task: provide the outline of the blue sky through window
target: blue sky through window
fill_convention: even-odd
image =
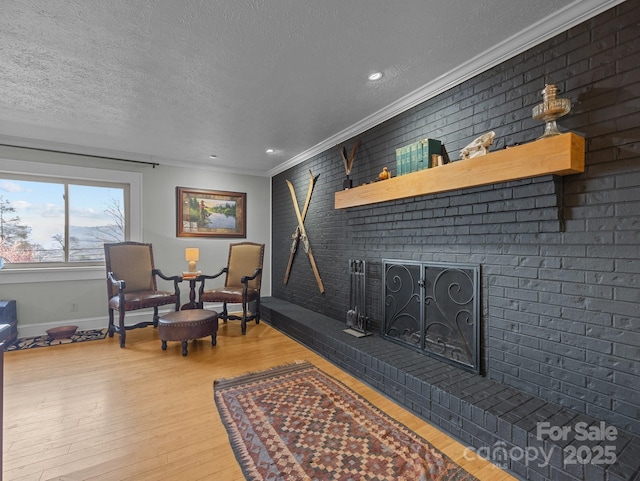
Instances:
[[[32,227],[30,242],[39,244],[46,249],[59,247],[59,243],[52,238],[56,235],[64,235],[64,185],[59,183],[26,181],[10,179],[0,179],[0,194],[4,201],[9,201],[16,211],[5,215],[5,220],[10,217],[19,216],[21,224]],[[70,185],[69,190],[70,203],[69,222],[71,227],[90,227],[111,225],[115,223],[114,217],[106,210],[118,206],[120,211],[124,211],[123,189],[99,186],[75,185]]]

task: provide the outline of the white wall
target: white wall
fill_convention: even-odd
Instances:
[[[155,167],[72,155],[59,154],[0,146],[0,168],[4,159],[46,163],[50,165],[72,165],[113,170],[125,170],[142,173],[142,225],[142,240],[153,244],[156,267],[168,275],[174,275],[186,270],[184,247],[200,247],[200,259],[198,269],[208,273],[216,273],[227,264],[228,244],[245,240],[266,244],[262,290],[264,297],[271,294],[270,197],[270,178],[166,166]],[[72,324],[85,328],[107,327],[107,304],[104,272],[76,280],[40,281],[39,275],[20,276],[8,275],[5,268],[0,273],[0,299],[15,299],[17,303],[19,337],[43,334],[49,328],[57,325]],[[247,192],[247,239],[223,238],[176,238],[176,190],[177,186],[199,189]],[[188,283],[182,283],[181,290],[183,303],[188,300]],[[149,316],[150,310],[126,314]],[[72,303],[77,303],[78,311],[71,312]]]
[[[186,247],[200,247],[200,259],[197,264],[198,270],[208,273],[216,273],[227,264],[229,243],[248,241],[266,243],[262,291],[264,295],[270,295],[271,289],[270,203],[270,178],[206,171],[196,171],[189,169],[162,166],[145,170],[143,178],[144,208],[144,241],[153,243],[154,256],[157,268],[171,272],[183,272],[187,267],[183,252]],[[198,189],[243,192],[247,193],[247,232],[246,239],[228,238],[200,238],[176,237],[176,186]]]

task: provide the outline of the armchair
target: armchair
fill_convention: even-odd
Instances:
[[[230,244],[228,263],[221,271],[214,275],[202,275],[197,278],[201,281],[199,293],[199,305],[202,306],[204,302],[222,302],[223,308],[219,318],[226,323],[228,319],[235,320],[241,320],[242,335],[246,334],[246,322],[255,319],[257,325],[260,320],[260,295],[262,271],[265,245],[249,242]],[[222,275],[226,274],[224,287],[205,290],[205,279],[214,279]],[[242,303],[242,316],[228,314],[227,303]],[[253,312],[249,312],[248,305],[252,301],[255,306]]]
[[[125,348],[126,331],[151,325],[158,327],[158,307],[171,304],[175,305],[175,310],[179,311],[180,301],[180,293],[178,283],[182,281],[182,276],[165,276],[160,270],[155,268],[151,244],[132,242],[104,243],[107,278],[107,283],[109,318],[108,335],[113,338],[114,333],[118,332],[120,336],[120,347]],[[133,325],[125,326],[125,312],[148,308],[154,308],[153,320],[140,322]],[[174,291],[160,291],[157,287],[157,277],[167,281],[173,281]],[[114,311],[119,311],[119,321],[117,326],[114,322]]]

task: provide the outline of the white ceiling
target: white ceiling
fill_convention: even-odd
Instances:
[[[616,0],[157,0],[2,0],[0,4],[0,144],[25,146],[183,166],[192,165],[257,175],[272,175],[344,141],[442,91],[534,45],[621,2]],[[382,80],[373,83],[366,77],[376,70],[384,73]],[[268,156],[266,148],[277,150]]]

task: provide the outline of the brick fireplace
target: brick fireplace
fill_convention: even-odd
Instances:
[[[457,159],[460,149],[485,131],[497,132],[492,151],[508,145],[533,141],[542,134],[543,126],[531,118],[531,108],[538,103],[545,80],[557,84],[563,97],[572,99],[572,111],[560,121],[560,130],[570,130],[586,139],[585,173],[559,178],[552,175],[344,209],[334,210],[335,191],[342,189],[343,165],[337,149],[330,149],[272,178],[273,220],[273,297],[344,324],[349,282],[348,259],[364,259],[367,264],[367,313],[370,329],[378,335],[358,341],[371,347],[385,362],[357,363],[370,383],[388,379],[387,389],[398,393],[397,399],[467,442],[479,434],[465,431],[465,417],[457,397],[456,415],[452,414],[454,396],[439,393],[426,400],[395,388],[399,376],[405,381],[410,374],[398,374],[388,356],[404,357],[393,344],[382,338],[384,317],[384,259],[401,259],[419,263],[445,263],[481,265],[479,306],[480,374],[496,388],[515,389],[525,397],[561,407],[640,436],[640,399],[636,388],[640,383],[640,283],[640,152],[638,148],[640,81],[638,31],[640,5],[627,0],[606,12],[496,66],[358,135],[346,143],[362,142],[351,175],[355,185],[373,180],[384,166],[392,167],[396,147],[427,137],[439,139],[451,159]],[[295,263],[288,285],[282,284],[295,217],[285,179],[306,186],[309,168],[319,175],[305,225],[314,240],[314,255],[327,292],[320,294],[308,263]],[[435,373],[478,376],[441,362],[442,368],[433,367],[432,358],[401,348],[412,355],[409,370],[428,365]],[[514,408],[524,424],[529,419],[517,402],[505,402],[497,410],[507,418]],[[480,415],[488,437],[501,429],[499,422],[494,429],[483,412],[470,407],[469,418]],[[527,444],[526,428],[512,442]],[[586,479],[584,471],[561,478],[571,480]],[[338,355],[345,358],[356,348],[350,344]],[[333,355],[337,348],[330,342],[325,349]],[[622,475],[609,479],[631,479]]]

